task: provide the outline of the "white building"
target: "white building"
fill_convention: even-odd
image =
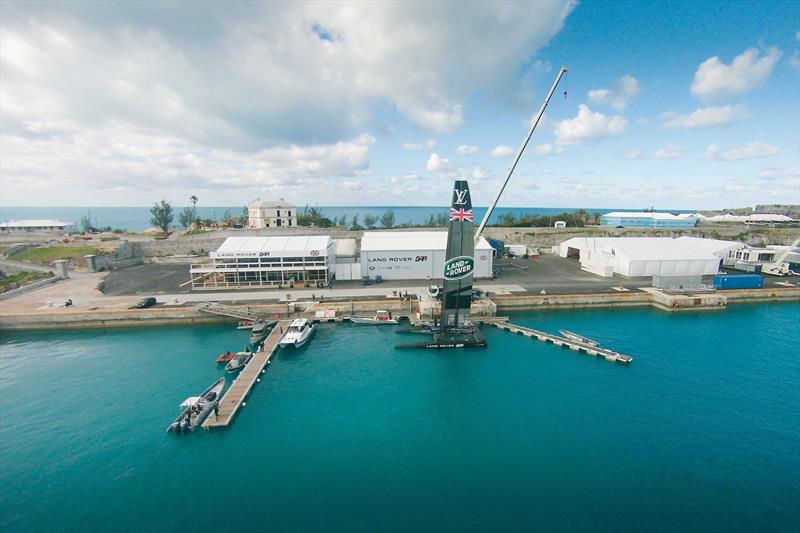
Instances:
[[[684,216],[667,213],[651,212],[611,212],[601,216],[601,225],[605,226],[620,227],[637,227],[660,228],[690,228],[697,225],[697,218],[692,215]]]
[[[278,227],[297,227],[297,210],[295,206],[289,203],[283,201],[279,202],[267,202],[258,198],[248,205],[248,227],[255,228]]]
[[[718,272],[721,262],[721,258],[699,245],[683,240],[667,238],[601,238],[575,237],[560,244],[559,253],[562,257],[578,257],[583,270],[605,277],[610,277],[616,274],[629,277],[648,276],[696,276],[713,275]]]
[[[190,265],[192,288],[239,288],[262,287],[320,287],[328,284],[335,265],[334,241],[328,236],[293,236],[289,237],[228,237],[216,251],[210,252],[211,263]]]
[[[56,232],[60,233],[77,231],[74,223],[55,220],[19,220],[0,223],[0,232],[5,234],[12,233],[37,232]]]
[[[378,275],[387,280],[398,279],[406,280],[415,279],[442,279],[446,252],[447,231],[415,232],[407,232],[377,231],[364,233],[361,243],[361,274],[373,279]],[[475,248],[474,278],[490,278],[492,274],[493,255],[494,251],[485,238],[481,238]]]
[[[742,223],[750,225],[758,225],[781,224],[795,222],[793,219],[785,215],[777,214],[761,214],[741,215],[723,214],[704,218],[704,222],[725,223]]]

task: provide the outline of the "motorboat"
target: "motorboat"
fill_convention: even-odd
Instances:
[[[228,372],[235,372],[240,370],[245,367],[252,357],[254,352],[246,351],[241,352],[237,352],[233,358],[226,364],[225,369]]]
[[[559,333],[564,337],[573,341],[592,346],[596,346],[600,343],[594,340],[580,335],[576,333],[565,330],[559,330]]]
[[[302,346],[307,342],[315,327],[315,325],[306,319],[300,318],[292,321],[288,327],[286,332],[280,342],[281,347],[294,346],[296,349]]]
[[[255,347],[259,346],[266,338],[277,323],[276,321],[260,321],[253,324],[251,334],[249,338],[250,344]]]
[[[384,310],[377,310],[375,317],[350,317],[350,321],[357,324],[398,324],[399,322],[398,318],[393,317],[391,312]]]
[[[225,385],[225,378],[223,377],[216,381],[198,396],[189,397],[181,403],[180,407],[182,411],[168,427],[167,432],[185,433],[195,430],[202,424],[212,411],[217,409],[221,395]]]
[[[238,331],[239,330],[245,330],[252,329],[254,325],[255,324],[251,321],[240,321],[237,326]]]

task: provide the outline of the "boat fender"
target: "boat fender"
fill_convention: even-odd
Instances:
[[[260,377],[259,379],[258,377],[257,382],[260,383],[261,381]]]
[[[242,403],[242,407],[244,407],[248,404],[245,402],[244,402]]]

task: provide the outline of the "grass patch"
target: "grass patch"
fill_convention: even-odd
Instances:
[[[68,260],[75,265],[83,265],[85,261],[84,256],[89,254],[98,255],[106,255],[107,252],[91,246],[62,246],[58,247],[40,247],[24,249],[16,253],[11,254],[10,258],[14,260],[25,261],[38,264],[49,265],[54,261],[63,259]]]
[[[27,285],[36,281],[50,277],[54,274],[51,273],[30,271],[24,271],[16,274],[0,277],[0,293],[13,289]]]

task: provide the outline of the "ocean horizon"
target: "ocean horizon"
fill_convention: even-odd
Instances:
[[[108,227],[132,231],[142,231],[150,228],[150,206],[128,207],[105,206],[99,207],[68,207],[0,206],[0,222],[29,219],[52,219],[79,224],[82,217],[90,216],[94,227]],[[432,215],[436,215],[448,209],[447,206],[318,206],[327,218],[346,216],[349,222],[357,214],[363,224],[363,217],[368,214],[379,217],[388,209],[395,212],[395,225],[410,224],[422,224]],[[496,207],[489,223],[494,224],[505,214],[512,213],[517,217],[524,215],[546,216],[573,212],[583,209],[591,214],[597,213],[604,214],[615,211],[636,211],[635,209],[586,207],[582,208],[550,207]],[[221,220],[229,213],[236,216],[241,215],[244,206],[197,206],[198,217]],[[474,206],[476,222],[481,220],[488,208],[487,206]],[[655,212],[676,213],[690,213],[696,210],[678,209],[668,210],[659,209]],[[176,226],[178,212],[186,206],[173,206]],[[305,206],[297,205],[298,211],[302,213]]]

